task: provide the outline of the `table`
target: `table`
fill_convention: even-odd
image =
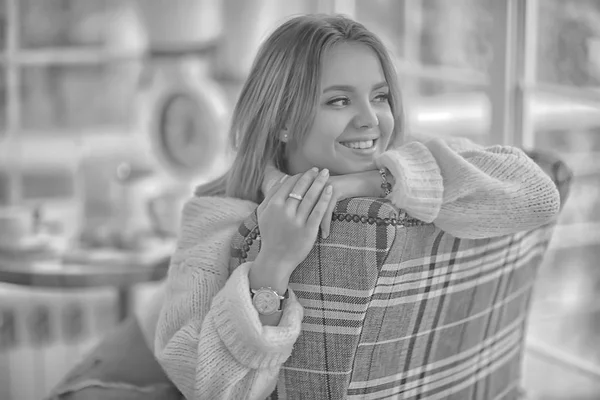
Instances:
[[[45,258],[43,254],[34,255],[0,254],[0,282],[31,287],[58,288],[115,287],[118,292],[118,311],[119,321],[128,317],[131,301],[132,289],[135,284],[159,281],[165,277],[167,272],[171,255],[175,247],[174,241],[165,240],[142,251],[124,251],[113,249],[74,249],[59,256],[50,252]]]

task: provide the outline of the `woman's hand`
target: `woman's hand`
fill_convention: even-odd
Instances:
[[[250,279],[251,286],[270,286],[282,293],[286,288],[292,272],[306,257],[314,245],[320,224],[332,198],[332,187],[328,184],[329,174],[327,170],[322,170],[319,174],[316,168],[291,177],[286,177],[272,188],[258,208],[257,212],[261,238],[261,249],[251,270]],[[298,199],[289,195],[299,195]]]
[[[383,190],[381,187],[381,178],[378,170],[373,170],[364,172],[335,176],[329,178],[329,183],[333,188],[333,194],[327,210],[321,223],[321,229],[322,237],[327,238],[329,235],[333,212],[337,202],[347,198],[358,197],[381,197],[383,194]]]

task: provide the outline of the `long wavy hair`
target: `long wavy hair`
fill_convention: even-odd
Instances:
[[[394,143],[403,132],[402,104],[397,76],[390,54],[381,40],[361,24],[344,16],[311,14],[294,17],[281,25],[264,41],[260,47],[234,109],[228,138],[236,154],[230,170],[220,178],[196,189],[196,194],[202,196],[228,196],[260,203],[264,198],[261,188],[266,168],[270,164],[285,172],[285,162],[290,152],[302,144],[314,121],[320,88],[321,67],[323,55],[334,45],[344,42],[361,43],[371,48],[377,55],[390,90],[389,101],[394,120],[394,127],[389,144]],[[280,141],[280,132],[287,127],[290,135],[287,144]]]

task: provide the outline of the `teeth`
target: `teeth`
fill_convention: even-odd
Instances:
[[[342,144],[347,147],[354,149],[367,149],[373,147],[374,143],[374,140],[366,140],[368,141],[348,142],[343,142]]]

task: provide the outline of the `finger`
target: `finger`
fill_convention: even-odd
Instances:
[[[314,180],[309,188],[306,192],[303,199],[298,206],[297,211],[297,217],[303,221],[306,221],[311,212],[315,205],[319,200],[321,193],[328,181],[329,177],[329,173],[328,169],[322,169]]]
[[[315,168],[311,168],[311,169],[305,172],[298,180],[290,191],[285,194],[286,198],[286,206],[295,213],[297,209],[302,201],[302,199],[297,199],[288,196],[293,193],[300,196],[303,198],[315,179],[319,170]]]
[[[331,200],[321,222],[321,230],[323,238],[327,238],[330,233],[330,228],[332,221],[333,212],[335,208],[337,201],[337,197],[334,192],[332,196]]]
[[[292,190],[292,189],[296,184],[303,176],[305,174],[297,174],[284,179],[282,183],[275,188],[273,193],[272,193],[269,202],[274,202],[275,201],[283,204],[288,197],[288,195]]]
[[[313,229],[317,230],[328,208],[329,204],[332,200],[333,192],[333,187],[328,184],[322,192],[319,200],[313,209],[307,221],[307,225],[309,229]]]

